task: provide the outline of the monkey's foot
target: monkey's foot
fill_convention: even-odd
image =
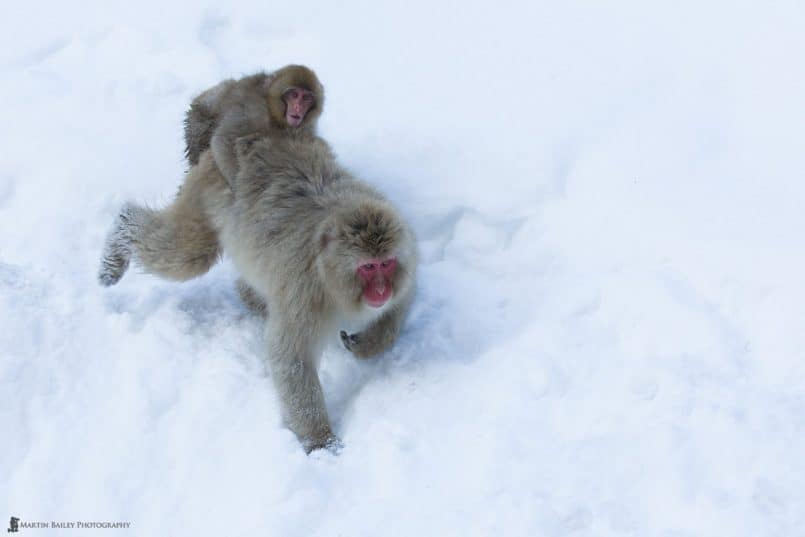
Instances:
[[[328,451],[334,455],[339,455],[344,446],[343,442],[338,437],[331,433],[330,435],[322,439],[313,440],[309,439],[304,441],[303,444],[305,451],[307,455],[316,450],[323,449]]]
[[[128,205],[123,208],[105,241],[98,278],[102,286],[110,286],[117,283],[125,273],[130,263],[131,252],[130,211]]]

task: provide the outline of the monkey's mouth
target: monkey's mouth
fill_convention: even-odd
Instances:
[[[302,121],[302,116],[294,114],[289,114],[287,118],[288,122],[291,126],[298,126]]]
[[[384,305],[391,297],[393,293],[392,285],[386,285],[381,287],[370,287],[365,290],[363,296],[365,303],[371,307],[378,308]]]

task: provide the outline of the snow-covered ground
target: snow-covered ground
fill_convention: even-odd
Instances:
[[[130,530],[81,530],[76,535],[477,536],[805,536],[805,6],[800,2],[415,2],[26,3],[4,6],[0,24],[0,148],[0,532],[11,515],[26,521],[130,521]],[[321,130],[350,168],[388,193],[416,227],[423,256],[418,300],[399,345],[375,362],[359,362],[335,345],[327,352],[321,373],[331,415],[346,448],[338,457],[325,452],[306,457],[291,433],[281,427],[276,401],[262,364],[260,325],[239,302],[227,261],[197,280],[177,285],[134,271],[109,290],[95,282],[101,242],[120,204],[129,199],[161,204],[170,200],[183,178],[182,116],[192,95],[222,79],[293,62],[314,66],[329,92]]]

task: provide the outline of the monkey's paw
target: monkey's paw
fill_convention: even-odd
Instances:
[[[381,343],[375,338],[370,335],[363,333],[347,334],[343,329],[340,333],[341,340],[345,348],[351,352],[358,358],[365,359],[374,357],[384,350]]]
[[[345,331],[341,330],[340,333],[341,340],[345,348],[351,352],[357,357],[364,358],[370,357],[372,353],[365,347],[367,347],[365,339],[360,333],[353,334],[349,334]]]
[[[330,435],[322,439],[316,440],[310,439],[303,442],[303,446],[307,455],[312,452],[321,449],[323,449],[335,455],[339,455],[344,446],[343,442],[338,437],[331,433]]]
[[[360,338],[358,334],[353,334],[349,335],[347,332],[342,330],[340,333],[340,337],[342,342],[346,349],[352,351],[353,347],[359,345]]]
[[[104,265],[99,272],[98,277],[99,282],[102,286],[107,287],[114,285],[121,279],[125,270],[125,266],[121,263],[115,262],[115,267],[111,268],[105,263]]]
[[[258,132],[239,137],[235,141],[235,151],[237,156],[241,158],[247,157],[256,143],[264,139],[266,134]]]
[[[105,242],[98,274],[98,279],[101,285],[108,287],[117,283],[125,273],[129,265],[131,253],[130,239],[131,211],[128,206],[124,206]]]

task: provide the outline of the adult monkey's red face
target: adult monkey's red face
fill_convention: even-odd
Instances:
[[[293,127],[297,127],[302,124],[307,113],[315,104],[315,97],[314,93],[306,89],[294,86],[287,89],[283,94],[283,100],[286,106],[285,118],[289,126]]]
[[[356,272],[363,284],[363,289],[362,296],[365,303],[374,308],[383,306],[392,296],[394,292],[393,284],[393,280],[397,267],[397,260],[395,256],[391,256],[383,258],[375,258],[365,259],[359,262]]]

